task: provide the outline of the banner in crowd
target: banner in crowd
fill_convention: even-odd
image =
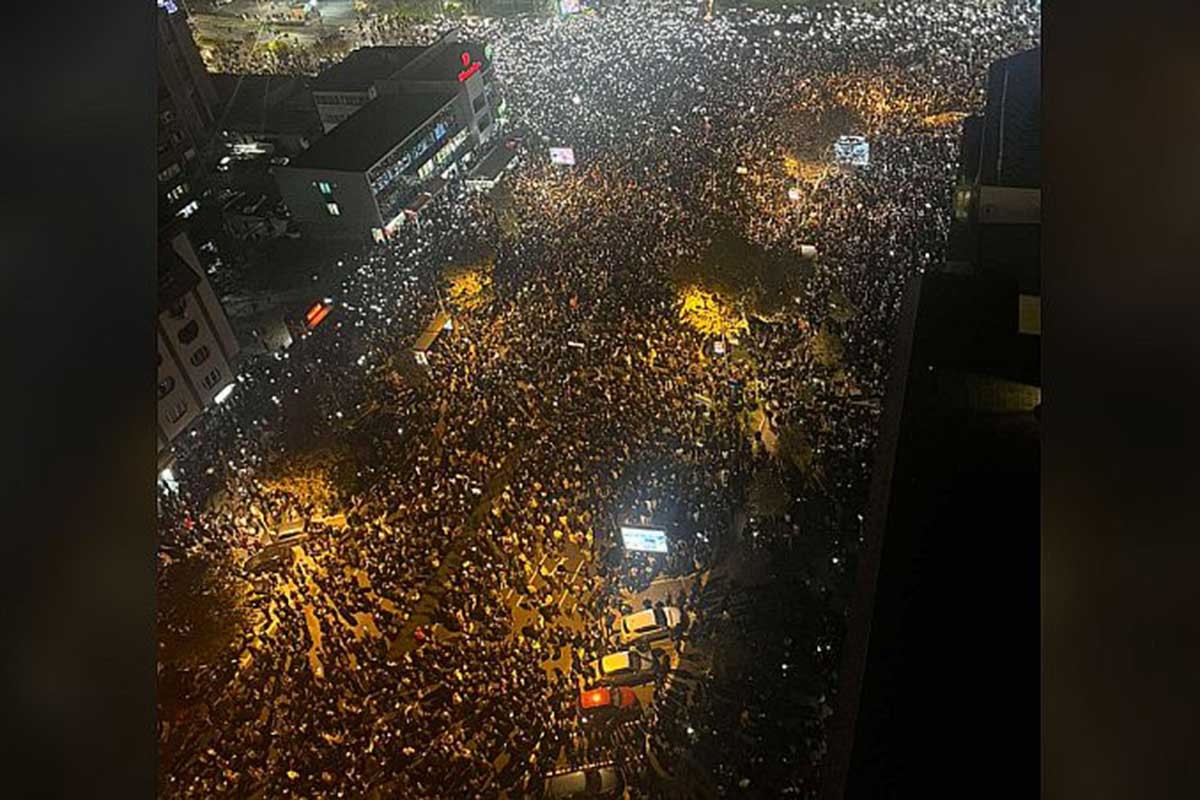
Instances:
[[[620,530],[625,550],[666,554],[668,550],[666,534],[665,530],[622,525]]]
[[[834,145],[834,158],[837,163],[855,166],[869,166],[870,146],[864,136],[843,136],[838,138]]]
[[[550,147],[549,152],[551,163],[558,165],[576,165],[575,155],[572,147]]]

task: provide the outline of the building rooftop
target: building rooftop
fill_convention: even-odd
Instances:
[[[493,148],[491,152],[483,159],[471,174],[472,177],[493,180],[500,176],[517,155],[515,151],[501,145]]]
[[[408,80],[421,81],[457,81],[460,73],[472,63],[479,61],[482,65],[481,69],[485,70],[492,65],[485,55],[485,48],[482,43],[474,42],[448,41],[439,45],[429,57],[411,65],[406,69],[401,77]],[[463,63],[463,53],[468,55],[467,64]]]
[[[311,169],[316,168],[352,172],[366,171],[443,107],[454,101],[456,94],[452,92],[408,93],[383,95],[362,107],[291,162],[290,167]]]
[[[324,71],[312,81],[313,91],[365,90],[375,81],[385,79],[404,67],[427,50],[422,46],[392,46],[388,47],[367,47],[354,50],[341,61]]]
[[[217,117],[221,129],[243,133],[308,133],[321,131],[320,119],[303,80],[293,77],[258,75],[214,74],[212,78],[223,106]]]
[[[158,271],[158,307],[160,311],[195,288],[200,282],[200,277],[184,260],[175,249],[171,239],[165,238],[160,241],[157,263]]]
[[[1031,188],[1040,186],[1041,79],[1040,72],[1040,47],[994,62],[989,69],[986,106],[978,150],[979,164],[975,172],[981,184]]]

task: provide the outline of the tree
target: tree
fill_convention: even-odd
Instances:
[[[786,513],[790,504],[790,496],[786,486],[778,472],[772,469],[760,469],[753,477],[749,492],[749,502],[752,512],[758,516],[769,519],[773,519],[781,517]]]
[[[792,425],[783,429],[778,438],[778,449],[781,456],[801,473],[806,480],[812,476],[814,463],[814,451],[811,443],[806,433],[798,425]]]
[[[841,340],[827,327],[822,327],[812,341],[812,352],[817,362],[824,367],[831,368],[838,366],[842,360],[844,351]]]

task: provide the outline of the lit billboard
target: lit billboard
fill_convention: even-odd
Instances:
[[[549,150],[550,160],[552,164],[561,165],[576,165],[575,155],[572,147],[551,147]]]
[[[870,150],[869,144],[864,136],[842,136],[837,139],[834,145],[834,158],[837,163],[858,166],[867,166],[869,162]]]
[[[572,14],[579,13],[582,9],[581,0],[559,0],[559,13],[564,16]]]
[[[621,525],[620,530],[625,550],[665,554],[669,552],[665,530]]]

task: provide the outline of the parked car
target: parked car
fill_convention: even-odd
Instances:
[[[602,686],[586,689],[580,691],[579,707],[582,712],[595,712],[602,715],[608,712],[617,712],[626,711],[639,707],[639,702],[633,690],[625,686],[613,687]]]
[[[651,659],[635,651],[629,650],[608,654],[590,664],[598,683],[609,685],[637,685],[653,681],[655,676],[654,665]]]
[[[549,800],[568,800],[572,798],[598,798],[619,796],[625,786],[624,780],[615,764],[609,763],[585,767],[569,771],[547,775],[544,780],[543,795]]]
[[[647,609],[624,616],[619,623],[619,638],[622,643],[629,644],[642,641],[651,642],[669,637],[671,630],[681,622],[682,614],[679,609],[672,607]]]

